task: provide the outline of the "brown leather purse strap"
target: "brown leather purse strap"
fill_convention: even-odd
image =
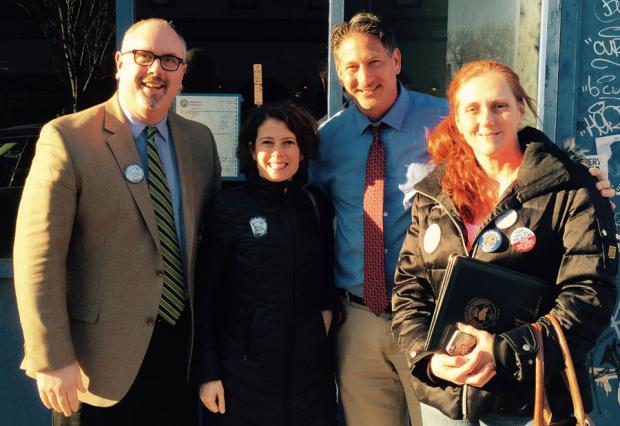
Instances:
[[[591,421],[587,417],[584,408],[571,354],[563,331],[557,318],[550,313],[544,316],[551,324],[556,334],[563,356],[565,366],[563,372],[563,377],[569,389],[573,405],[573,409],[574,415],[577,421],[577,425],[582,425],[591,424]]]
[[[549,409],[545,391],[544,374],[544,347],[540,323],[533,323],[532,326],[537,344],[538,348],[535,361],[535,389],[534,412],[533,421],[535,426],[541,426],[548,425],[551,420],[551,413]]]
[[[564,360],[564,367],[561,373],[568,388],[572,399],[574,416],[576,420],[576,424],[580,426],[593,426],[593,423],[585,412],[580,392],[572,359],[564,333],[558,320],[553,314],[550,313],[544,316],[549,322],[557,337],[557,341],[561,349]],[[534,426],[542,426],[551,424],[551,412],[548,403],[544,386],[544,349],[542,333],[542,326],[538,323],[533,323],[532,328],[538,345],[538,349],[536,357],[534,416]]]

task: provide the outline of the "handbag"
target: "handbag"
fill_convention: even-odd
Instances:
[[[549,313],[542,317],[549,321],[556,336],[561,349],[564,361],[564,367],[561,374],[570,393],[573,406],[573,415],[577,426],[595,426],[590,417],[585,413],[572,359],[565,336],[558,320],[553,314]],[[549,406],[544,384],[544,351],[541,325],[538,323],[533,323],[532,325],[538,346],[535,365],[535,390],[534,413],[534,426],[542,426],[551,425],[552,414]]]

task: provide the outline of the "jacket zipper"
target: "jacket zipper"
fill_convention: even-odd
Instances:
[[[467,419],[468,412],[467,411],[467,407],[468,389],[469,389],[467,384],[463,384],[462,403],[462,409],[463,419]]]
[[[252,333],[253,324],[254,320],[255,308],[252,308],[245,328],[244,337],[244,351],[243,358],[244,362],[248,362],[248,357],[251,345]]]
[[[471,252],[467,249],[466,241],[461,228],[454,217],[450,213],[449,211],[437,198],[433,197],[422,191],[416,190],[421,194],[437,203],[445,211],[459,233],[463,245],[464,251],[468,257],[475,258],[474,254],[477,250],[477,237],[473,242]],[[462,410],[463,419],[467,419],[468,414],[467,405],[467,401],[469,390],[469,386],[465,383],[463,386],[461,410]],[[481,226],[476,236],[476,237],[498,216],[492,217],[490,216]],[[498,206],[506,201],[507,196],[498,202]]]
[[[289,351],[286,361],[285,371],[283,399],[284,417],[287,425],[292,424],[292,398],[291,379],[294,373],[292,370],[294,364],[292,363],[294,353],[295,341],[294,324],[295,326],[295,271],[296,259],[294,247],[295,247],[294,236],[291,227],[290,215],[288,202],[288,194],[285,192],[284,208],[283,208],[289,243],[289,247],[290,259],[289,263],[290,267],[289,274],[290,289],[289,318],[288,330],[290,343],[288,351]]]
[[[447,208],[437,199],[423,192],[418,190],[419,193],[432,200],[438,204],[447,214],[450,219],[453,223],[455,227],[458,231],[464,251],[468,257],[471,257],[468,251],[464,235],[461,228],[454,217],[450,214]],[[462,394],[462,402],[461,407],[462,411],[463,419],[467,419],[467,407],[468,385],[464,383]],[[472,244],[472,248],[475,246]]]

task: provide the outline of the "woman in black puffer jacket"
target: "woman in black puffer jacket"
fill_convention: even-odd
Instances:
[[[392,328],[411,366],[415,391],[421,404],[422,418],[426,426],[531,425],[533,410],[535,359],[538,346],[529,323],[493,334],[480,328],[461,326],[460,330],[475,337],[476,346],[469,353],[451,356],[444,351],[428,352],[423,349],[450,254],[457,253],[542,278],[555,295],[550,310],[560,322],[572,352],[586,411],[593,409],[585,358],[609,322],[616,299],[614,276],[617,270],[617,250],[613,217],[608,201],[601,198],[587,169],[573,162],[540,131],[528,127],[518,132],[527,106],[532,106],[515,73],[507,67],[492,61],[478,61],[464,66],[455,76],[449,90],[450,114],[429,136],[429,150],[437,167],[415,187],[417,194],[412,207],[412,223],[403,244],[396,273],[392,304],[394,314]],[[563,359],[548,320],[540,319],[544,337],[545,378],[549,402],[557,422],[569,422],[573,407],[560,374]]]
[[[204,223],[203,249],[198,257],[197,308],[197,329],[193,374],[194,379],[201,384],[200,395],[205,406],[215,414],[209,416],[209,425],[334,425],[336,398],[328,333],[334,297],[333,274],[333,238],[331,206],[320,192],[304,186],[307,160],[313,156],[318,143],[315,120],[299,108],[288,103],[261,107],[254,111],[241,130],[237,155],[248,181],[242,186],[223,191],[215,196]]]

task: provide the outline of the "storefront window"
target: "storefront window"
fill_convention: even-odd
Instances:
[[[201,0],[168,1],[136,0],[135,20],[156,16],[171,20],[175,26],[185,38],[190,49],[190,67],[184,82],[184,92],[240,94],[243,98],[242,117],[254,106],[253,64],[262,64],[263,102],[290,100],[307,108],[318,118],[324,115],[326,110],[325,90],[320,75],[327,61],[328,13],[328,0],[287,1],[245,0],[222,0],[205,3]]]
[[[307,107],[318,119],[326,113],[325,79],[327,57],[329,0],[312,0],[289,2],[270,0],[223,0],[209,3],[209,8],[200,0],[173,1],[169,0],[135,0],[135,20],[158,15],[171,20],[187,40],[193,64],[185,80],[185,92],[234,93],[242,95],[244,115],[254,104],[253,64],[262,64],[264,102],[290,100]],[[528,93],[535,98],[537,93],[541,0],[510,0],[499,2],[491,0],[331,0],[338,7],[344,7],[344,19],[363,9],[385,17],[396,32],[403,59],[401,81],[410,89],[442,97],[453,73],[466,62],[481,58],[492,58],[508,64],[518,72]]]
[[[507,64],[517,71],[527,92],[531,97],[536,98],[538,87],[538,63],[540,35],[541,0],[508,0],[499,2],[495,0],[393,0],[389,1],[345,0],[345,19],[360,10],[368,10],[385,17],[395,30],[402,56],[401,81],[411,89],[437,96],[444,97],[446,88],[455,72],[466,62],[484,58],[494,59]]]

